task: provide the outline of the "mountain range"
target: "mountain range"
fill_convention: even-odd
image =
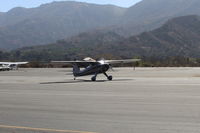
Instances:
[[[121,22],[122,25],[118,26],[121,27],[124,32],[123,34],[125,34],[129,36],[131,35],[135,35],[143,32],[152,30],[161,26],[170,19],[176,17],[180,16],[193,15],[200,15],[200,1],[198,0],[149,0],[142,0],[142,1],[131,7],[127,9]]]
[[[10,59],[20,60],[39,61],[62,60],[72,60],[76,58],[80,59],[84,57],[89,56],[97,58],[101,57],[121,59],[119,58],[129,58],[138,57],[143,58],[150,57],[160,59],[164,59],[170,57],[187,57],[200,58],[200,17],[196,15],[189,15],[171,19],[162,26],[154,30],[148,32],[144,32],[138,35],[132,36],[127,38],[119,35],[114,32],[107,32],[98,30],[95,32],[88,32],[82,33],[77,36],[57,41],[57,42],[52,44],[41,46],[28,47],[19,49],[11,52],[10,55]]]
[[[103,33],[112,33],[125,38],[145,32],[153,30],[160,27],[170,19],[175,17],[189,15],[200,15],[200,0],[143,0],[132,7],[128,8],[123,8],[111,5],[100,5],[77,2],[55,2],[47,4],[42,5],[36,8],[15,8],[5,13],[0,13],[0,49],[5,50],[11,50],[23,47],[39,45],[55,42],[64,38],[78,37],[80,33],[85,33],[87,32],[92,33],[96,32]]]
[[[71,2],[55,2],[48,4],[39,6],[41,7],[28,9],[24,8],[15,8],[6,13],[0,16],[0,48],[5,49],[13,49],[25,46],[39,45],[48,43],[74,35],[78,34],[82,32],[92,30],[98,28],[114,25],[114,23],[118,21],[117,19],[124,13],[125,10],[126,9],[110,5],[101,6],[99,5],[83,3],[75,2]]]

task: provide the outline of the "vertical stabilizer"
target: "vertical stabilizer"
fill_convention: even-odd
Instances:
[[[77,75],[80,71],[80,69],[77,64],[73,64],[73,75],[76,76],[77,76]]]

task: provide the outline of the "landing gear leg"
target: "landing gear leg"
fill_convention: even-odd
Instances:
[[[91,79],[92,81],[96,81],[97,74],[95,74]]]
[[[74,80],[76,80],[76,77],[74,77]]]
[[[108,76],[105,72],[104,74],[107,78],[107,79],[111,81],[113,77],[112,76]]]

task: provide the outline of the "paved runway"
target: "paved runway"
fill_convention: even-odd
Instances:
[[[20,71],[0,72],[0,132],[3,133],[23,132],[28,133],[55,133],[59,132],[64,133],[196,133],[200,132],[200,68],[136,68],[135,72],[133,68],[117,68],[115,72],[107,72],[113,75],[114,81],[107,81],[103,75],[97,77],[98,82],[91,82],[89,77],[82,77],[77,79],[77,81],[72,81],[73,77],[69,75],[69,69],[18,69]]]

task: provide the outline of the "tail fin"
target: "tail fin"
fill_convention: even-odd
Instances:
[[[73,64],[73,73],[75,77],[80,71],[80,69],[77,64]]]

